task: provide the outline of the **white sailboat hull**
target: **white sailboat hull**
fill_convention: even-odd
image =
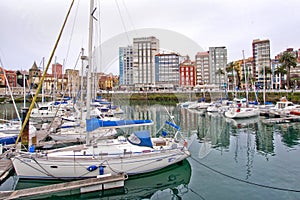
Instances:
[[[150,138],[147,131],[140,131],[127,138],[120,136],[116,139],[99,140],[98,142],[92,145],[76,145],[57,149],[49,150],[44,153],[22,153],[12,158],[12,162],[17,175],[21,178],[30,179],[78,179],[94,177],[100,174],[99,171],[100,166],[104,174],[110,173],[112,174],[121,173],[125,173],[129,175],[141,174],[158,170],[179,162],[191,156],[187,148],[187,143],[173,138]],[[140,137],[137,137],[138,133]]]
[[[71,156],[63,158],[61,157],[51,157],[43,156],[45,157],[23,156],[18,156],[13,159],[13,163],[16,173],[20,178],[31,179],[77,179],[95,177],[99,174],[99,169],[92,171],[87,170],[88,167],[93,166],[104,166],[104,174],[111,173],[125,172],[129,175],[132,175],[150,172],[161,169],[168,166],[179,162],[187,158],[191,154],[186,150],[172,149],[163,151],[144,153],[144,155],[139,154],[130,154],[116,155],[114,158],[105,156],[89,156],[75,157]]]
[[[254,108],[240,108],[238,112],[238,108],[232,108],[225,112],[225,116],[229,118],[233,118],[237,119],[242,118],[247,118],[252,117],[259,116],[259,110]]]

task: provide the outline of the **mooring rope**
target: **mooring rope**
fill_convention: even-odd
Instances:
[[[271,189],[284,191],[293,192],[300,192],[300,190],[285,188],[278,187],[266,185],[249,181],[238,178],[224,173],[213,168],[201,162],[195,158],[191,156],[190,158],[196,162],[200,165],[216,173],[229,178],[234,180],[248,184],[253,185],[260,187]]]

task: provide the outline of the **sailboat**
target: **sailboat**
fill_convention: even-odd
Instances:
[[[79,179],[95,177],[99,175],[106,175],[120,173],[125,173],[129,175],[136,175],[151,172],[162,169],[173,164],[179,163],[191,155],[187,148],[187,141],[181,136],[180,127],[172,122],[167,121],[165,125],[169,125],[175,130],[175,135],[171,137],[165,137],[165,133],[160,137],[152,138],[149,131],[145,130],[134,132],[128,137],[120,136],[116,139],[110,139],[91,142],[89,138],[89,131],[99,128],[104,125],[104,121],[97,119],[90,118],[89,113],[91,94],[91,75],[90,77],[92,47],[90,38],[89,46],[89,63],[87,89],[87,127],[87,140],[85,144],[72,146],[40,152],[34,152],[32,148],[30,152],[21,152],[16,156],[12,160],[15,171],[19,178],[28,179]],[[112,123],[111,126],[124,126],[131,122],[123,120],[118,123]],[[90,13],[93,13],[95,1],[91,0],[90,7]],[[93,19],[90,15],[90,36],[91,38]],[[110,124],[106,124],[106,127]]]
[[[42,199],[55,197],[62,199],[95,199],[99,198],[114,199],[149,199],[152,195],[152,198],[158,199],[158,197],[166,197],[162,199],[173,199],[170,197],[178,196],[182,196],[188,190],[182,190],[181,188],[186,188],[190,181],[192,173],[191,167],[188,161],[186,160],[179,165],[173,165],[164,169],[145,175],[140,175],[136,176],[132,179],[126,180],[125,186],[124,190],[114,190],[114,192],[103,190],[99,193],[99,191],[95,192],[88,193],[82,194],[76,194],[72,195],[69,191],[57,193],[43,194]],[[29,181],[20,180],[16,183],[12,181],[10,188],[24,189],[33,187],[33,183]],[[48,182],[34,182],[36,187],[40,186],[44,186]],[[158,191],[161,194],[157,194]]]
[[[229,118],[236,119],[246,118],[255,117],[259,116],[260,112],[258,111],[260,110],[255,107],[249,107],[247,104],[245,99],[239,99],[235,98],[231,107],[225,112],[225,116]]]
[[[174,138],[151,138],[149,131],[144,130],[132,133],[128,139],[121,135],[116,139],[99,140],[96,144],[86,145],[87,144],[66,147],[56,150],[49,150],[44,152],[36,153],[24,152],[12,159],[15,170],[19,178],[30,179],[78,179],[94,177],[105,174],[125,173],[129,175],[133,175],[151,172],[158,170],[179,162],[190,156],[190,154],[186,147],[186,142],[180,142],[177,134]]]
[[[254,107],[250,107],[248,101],[248,85],[246,69],[245,65],[244,50],[243,52],[243,65],[245,74],[246,92],[246,99],[239,99],[235,98],[231,108],[225,112],[225,116],[229,118],[236,118],[234,119],[240,118],[258,117],[260,113],[258,109]]]

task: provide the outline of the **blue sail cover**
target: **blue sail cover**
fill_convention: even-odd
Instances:
[[[171,122],[167,121],[166,120],[166,124],[167,124],[173,127],[179,131],[180,131],[180,127],[177,125]]]
[[[54,105],[58,106],[56,105],[64,104],[68,104],[68,102],[64,101],[56,101],[55,100]]]
[[[140,125],[147,125],[152,124],[152,120],[103,120],[96,118],[86,119],[86,131],[88,131],[89,132],[101,127],[102,128],[103,128],[122,127]]]
[[[19,135],[15,135],[13,136],[7,136],[0,138],[0,144],[4,145],[13,144],[15,143],[18,136]]]
[[[142,146],[152,147],[150,148],[154,147],[153,146],[150,136],[150,131],[148,130],[141,130],[143,131],[138,131],[133,133],[128,139],[129,142],[135,145]]]
[[[86,122],[86,131],[89,132],[90,132],[98,128],[99,128],[99,126],[98,119],[96,118],[90,118],[92,119],[87,119]]]

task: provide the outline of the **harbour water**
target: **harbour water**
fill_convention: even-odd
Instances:
[[[276,124],[262,124],[263,117],[252,118],[244,120],[230,120],[218,114],[212,114],[201,111],[184,109],[177,106],[164,106],[157,104],[153,105],[123,105],[127,118],[152,119],[156,125],[150,128],[152,133],[159,135],[158,131],[169,117],[169,114],[174,116],[174,120],[181,128],[182,134],[189,139],[189,148],[192,155],[185,162],[157,172],[126,180],[124,188],[116,190],[79,195],[68,194],[61,199],[183,199],[189,200],[194,199],[243,199],[247,200],[258,199],[281,199],[289,200],[300,199],[300,184],[299,180],[300,174],[300,146],[299,142],[300,132],[300,123]],[[24,181],[18,181],[17,177],[13,175],[1,185],[0,191],[33,187],[48,183],[40,183]],[[125,132],[134,131],[131,129],[124,129]],[[57,196],[50,196],[49,199],[55,199]]]

